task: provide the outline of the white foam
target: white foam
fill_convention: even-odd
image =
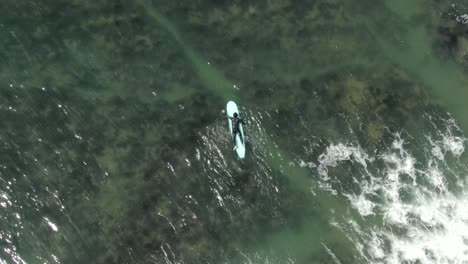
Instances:
[[[364,216],[373,215],[374,213],[374,208],[376,205],[371,201],[366,198],[364,193],[359,194],[361,195],[346,195],[351,202],[352,206],[355,208],[359,211],[360,215]]]
[[[445,150],[450,152],[454,155],[459,157],[464,151],[464,143],[465,139],[460,137],[452,136],[444,136],[442,142],[443,142],[443,146]]]
[[[406,233],[397,235],[389,229],[378,233],[390,241],[390,254],[384,258],[386,263],[416,262],[421,263],[463,263],[468,260],[466,240],[468,236],[468,205],[466,196],[456,197],[450,193],[445,184],[445,177],[432,160],[428,163],[427,170],[419,172],[414,171],[414,159],[408,159],[407,153],[403,151],[403,156],[394,161],[395,156],[386,160],[396,165],[394,169],[387,169],[386,188],[382,189],[386,196],[385,202],[379,206],[384,213],[384,219],[388,227],[396,225],[404,229]],[[425,191],[425,186],[417,186],[413,181],[413,200],[404,202],[400,199],[399,190],[410,186],[398,180],[403,174],[428,178],[431,184],[441,190],[441,194]],[[382,247],[380,242],[372,241],[370,248],[375,249],[369,251],[374,260],[382,258],[382,252],[374,250]],[[461,149],[457,148],[452,153],[461,155]]]
[[[414,224],[406,226],[407,232],[407,236],[400,236],[390,233],[385,233],[391,242],[392,251],[390,257],[394,259],[398,258],[405,261],[418,261],[421,263],[466,263],[468,259],[466,239],[468,239],[468,197],[455,197],[450,195],[441,197],[422,199],[420,204],[416,206],[413,211],[415,218],[423,226]]]
[[[340,221],[333,219],[332,225],[343,232],[350,239],[365,262],[372,263],[468,263],[468,194],[453,191],[449,187],[446,172],[457,173],[456,177],[463,179],[467,177],[458,169],[451,169],[449,164],[445,163],[445,158],[449,155],[460,158],[464,152],[465,138],[454,133],[460,131],[453,120],[449,120],[442,132],[434,137],[427,137],[427,144],[423,146],[411,146],[400,134],[395,134],[390,148],[372,157],[368,156],[364,150],[351,144],[332,144],[320,155],[317,171],[321,176],[318,186],[337,195],[346,196],[359,215],[365,219],[371,216],[382,218],[384,224],[370,226],[345,217]],[[334,190],[330,182],[340,182],[340,178],[328,174],[328,168],[340,166],[341,162],[347,160],[360,164],[364,169],[365,177],[353,178],[361,190],[356,193],[347,193],[346,187],[342,190]],[[366,169],[375,165],[374,161],[384,165],[383,170],[379,164],[378,175],[371,175]],[[410,147],[417,147],[426,155],[421,157],[411,154]],[[378,194],[378,200],[369,198]]]
[[[336,167],[340,162],[345,161],[349,161],[356,162],[360,164],[365,168],[367,168],[367,162],[373,160],[358,146],[351,145],[340,143],[336,144],[338,145],[332,144],[326,148],[326,152],[321,154],[318,158],[319,163],[318,167],[318,171],[321,176],[326,179],[328,176],[328,167]]]
[[[374,231],[370,233],[372,237],[370,241],[371,241],[369,249],[369,251],[374,258],[379,260],[384,259],[386,255],[383,249],[384,245],[384,242]]]
[[[323,247],[324,247],[327,252],[331,257],[333,259],[334,263],[338,264],[342,264],[341,263],[339,260],[331,250],[322,242],[323,243],[321,243]]]
[[[468,24],[468,14],[464,14],[459,16],[458,17],[457,15],[456,20],[459,22],[463,24]]]
[[[427,178],[434,188],[441,190],[444,190],[446,187],[446,182],[445,178],[443,174],[440,170],[438,166],[434,161],[430,160],[428,166]]]
[[[310,168],[314,168],[318,166],[315,163],[311,162],[306,162],[302,160],[300,160],[299,165],[299,166],[303,168],[307,167]],[[291,165],[294,165],[294,163],[291,163]]]
[[[442,149],[439,145],[432,143],[433,144],[433,148],[432,148],[431,152],[433,156],[440,160],[443,160],[445,155],[445,153],[443,153]]]
[[[431,154],[439,160],[443,160],[448,152],[457,157],[459,157],[463,154],[464,150],[464,146],[466,138],[459,136],[454,135],[454,131],[460,131],[459,127],[455,123],[453,119],[447,120],[445,131],[439,131],[438,135],[441,139],[435,139],[435,140],[430,137],[428,139],[432,147]]]

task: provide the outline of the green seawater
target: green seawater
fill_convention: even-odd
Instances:
[[[382,263],[463,263],[468,260],[468,197],[465,192],[467,168],[465,132],[468,128],[468,5],[466,1],[338,0],[267,0],[251,1],[231,0],[167,1],[162,0],[112,1],[45,0],[39,1],[3,1],[0,5],[0,172],[0,263]],[[246,122],[246,159],[238,160],[233,150],[226,116],[221,113],[230,99],[236,101]]]

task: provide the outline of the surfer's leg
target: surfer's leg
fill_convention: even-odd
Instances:
[[[238,132],[239,131],[235,130],[233,132],[233,142],[235,146],[236,144],[236,135]]]
[[[238,134],[240,138],[241,143],[244,144],[243,138],[241,133],[239,131]]]
[[[233,142],[234,146],[233,150],[236,150],[236,146],[237,148],[236,143],[236,133],[238,132],[234,131],[233,134]]]

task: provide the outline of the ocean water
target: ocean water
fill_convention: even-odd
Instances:
[[[466,138],[468,105],[468,3],[459,0],[375,1],[323,0],[301,1],[280,0],[242,1],[238,0],[168,1],[159,0],[115,1],[5,1],[0,4],[0,119],[0,263],[406,263],[468,263],[468,215]],[[230,99],[236,101],[246,122],[246,159],[238,160],[233,150],[226,117],[220,113]]]

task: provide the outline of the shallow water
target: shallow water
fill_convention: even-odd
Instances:
[[[141,0],[131,3],[117,1],[17,2],[8,0],[0,5],[5,14],[0,19],[0,93],[0,114],[3,124],[0,134],[0,263],[465,263],[468,259],[465,132],[468,127],[466,93],[468,82],[468,25],[464,18],[468,11],[465,1],[354,1],[328,0],[306,1],[193,1],[184,3]],[[239,161],[233,153],[226,118],[220,112],[228,100],[236,100],[247,122],[247,158]]]

